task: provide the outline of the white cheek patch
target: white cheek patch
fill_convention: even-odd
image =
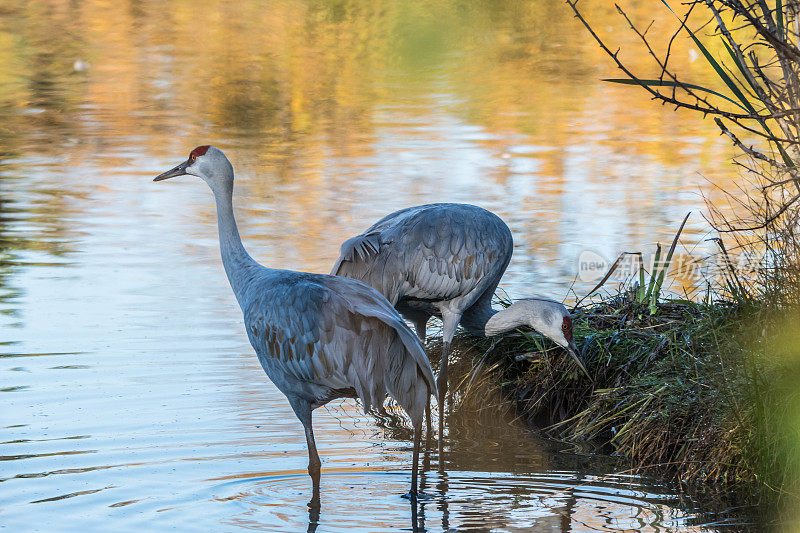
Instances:
[[[195,162],[188,166],[185,171],[188,174],[200,177],[199,168],[199,166],[196,161]]]

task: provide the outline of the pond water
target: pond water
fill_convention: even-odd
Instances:
[[[242,319],[219,261],[214,206],[205,184],[187,177],[156,185],[150,178],[182,161],[195,145],[211,143],[226,151],[237,171],[236,207],[245,244],[253,256],[268,266],[327,273],[341,242],[386,213],[410,205],[439,201],[471,202],[501,214],[515,232],[515,257],[500,287],[513,297],[537,293],[568,299],[582,251],[607,257],[670,239],[685,212],[703,208],[701,192],[733,182],[729,147],[709,123],[657,107],[632,88],[608,86],[598,79],[615,74],[560,1],[511,2],[389,1],[130,1],[9,0],[0,6],[0,526],[10,531],[113,530],[230,531],[249,528],[273,531],[588,531],[592,530],[715,531],[731,524],[651,479],[615,473],[603,459],[535,439],[526,428],[500,417],[453,434],[443,473],[433,444],[425,454],[424,489],[428,496],[415,511],[399,495],[408,489],[411,448],[407,433],[387,430],[351,402],[339,402],[315,412],[315,431],[323,463],[321,508],[307,508],[311,490],[303,431],[283,396],[267,381],[243,333]],[[583,0],[586,12],[626,48],[635,46],[606,2]],[[683,42],[676,43],[677,61],[701,83],[707,75]],[[702,241],[709,229],[697,214],[688,223],[687,247]],[[638,4],[630,13],[638,21],[653,15]],[[579,296],[594,283],[580,280],[572,287]],[[631,51],[631,61],[645,69],[645,57]]]

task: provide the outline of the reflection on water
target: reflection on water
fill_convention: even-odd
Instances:
[[[223,148],[237,167],[237,205],[242,233],[252,254],[267,265],[327,273],[342,241],[384,214],[405,206],[433,201],[465,201],[489,207],[508,221],[517,239],[514,259],[501,287],[514,297],[539,292],[563,298],[576,272],[576,256],[586,248],[608,256],[668,238],[684,212],[702,205],[696,188],[706,180],[728,184],[727,144],[710,126],[658,108],[629,88],[602,85],[606,61],[580,31],[562,2],[339,1],[75,2],[64,0],[9,0],[0,5],[0,392],[4,407],[0,413],[0,522],[10,530],[82,528],[211,530],[256,527],[282,531],[399,530],[519,531],[548,527],[569,532],[593,529],[713,529],[707,515],[677,502],[673,490],[639,478],[612,476],[600,459],[552,450],[515,425],[454,420],[446,474],[437,473],[438,457],[428,454],[424,483],[429,496],[413,514],[405,499],[411,450],[407,435],[386,429],[349,402],[318,411],[314,422],[324,473],[319,511],[306,507],[310,494],[304,434],[284,398],[266,380],[243,334],[241,318],[219,262],[213,201],[203,184],[186,178],[159,188],[149,182],[158,171],[182,160],[193,146],[210,142]],[[587,0],[584,9],[611,32],[620,24],[607,3]],[[679,41],[675,56],[700,84],[705,76]],[[686,235],[699,240],[705,230],[698,216]],[[645,6],[628,9],[638,18],[651,17]]]
[[[407,477],[391,473],[340,473],[323,475],[323,483],[339,483],[346,491],[322,493],[320,506],[306,509],[290,501],[285,495],[303,492],[307,484],[300,474],[254,478],[221,484],[210,489],[206,497],[218,502],[235,502],[243,509],[241,515],[230,517],[226,523],[247,527],[288,530],[307,519],[310,530],[341,531],[353,530],[396,531],[400,529],[420,531],[540,531],[544,530],[567,531],[629,530],[636,531],[684,530],[707,531],[707,528],[691,526],[686,514],[671,507],[677,501],[623,477],[576,476],[575,472],[550,472],[533,475],[518,474],[488,475],[473,471],[455,471],[439,474],[434,471],[425,476],[427,496],[409,511],[407,502],[398,501],[396,494],[384,494],[383,488],[402,491]],[[192,505],[207,503],[202,496],[197,496]],[[359,507],[353,510],[353,499],[359,500]]]

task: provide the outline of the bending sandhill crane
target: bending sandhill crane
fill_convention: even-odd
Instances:
[[[318,493],[321,465],[312,430],[312,411],[334,399],[343,397],[360,398],[365,411],[374,406],[381,406],[388,392],[410,416],[414,429],[413,467],[410,497],[416,498],[418,462],[422,418],[430,394],[436,394],[434,376],[425,352],[417,339],[388,301],[373,288],[359,281],[340,277],[266,268],[254,261],[244,248],[237,229],[232,202],[234,168],[221,150],[210,146],[200,146],[192,151],[188,160],[154,179],[158,181],[182,175],[193,175],[201,178],[210,186],[216,202],[221,255],[226,274],[243,314],[248,337],[266,374],[286,397],[305,430],[309,456],[309,472]]]
[[[447,382],[448,355],[453,337],[459,323],[470,333],[480,336],[494,336],[524,325],[531,327],[567,350],[584,373],[588,373],[577,352],[572,333],[572,320],[566,308],[558,302],[537,298],[522,299],[499,311],[491,308],[491,301],[497,286],[510,261],[513,251],[513,240],[509,228],[498,216],[480,207],[464,204],[438,203],[407,208],[388,215],[360,235],[350,238],[342,244],[339,258],[330,273],[364,281],[379,290],[400,313],[414,324],[419,337],[424,341],[427,321],[432,316],[441,317],[443,324],[443,347],[439,372],[437,379],[440,436],[443,428],[443,411]]]

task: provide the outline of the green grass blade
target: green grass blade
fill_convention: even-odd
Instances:
[[[757,95],[759,93],[759,89],[752,80],[752,76],[749,75],[749,72],[736,54],[725,39],[721,39],[724,45],[730,56],[739,69],[742,73],[745,79]]]
[[[746,67],[741,63],[736,55],[727,42],[723,39],[722,41],[731,57],[734,61],[752,88],[753,88],[757,95],[758,91],[750,77],[745,70]],[[795,165],[783,147],[781,143],[775,141],[775,144],[785,164],[790,167],[794,167]],[[759,123],[767,134],[773,135],[771,131],[764,120],[758,119]]]
[[[677,17],[678,17],[677,13],[673,10],[665,0],[662,0],[662,3]]]
[[[756,94],[758,94],[758,89],[745,69],[746,69],[727,42],[723,39],[722,41],[731,57],[743,74],[745,78]],[[794,165],[787,153],[779,142],[774,142],[784,162],[788,166],[793,167]],[[773,135],[771,131],[767,125],[765,120],[759,119],[757,120],[767,134]]]
[[[659,272],[654,289],[653,297],[657,301],[666,272],[668,270],[680,236],[691,213],[690,211],[685,217],[675,236],[665,259],[663,267]]]
[[[645,297],[645,302],[651,299],[657,275],[661,254],[661,248],[660,244],[657,244],[656,252],[654,258],[652,271],[650,275],[650,279],[648,284],[648,288]]]
[[[745,70],[746,67],[741,63],[736,55],[727,42],[723,39],[722,41],[731,57],[734,61],[754,91],[758,94],[758,91],[750,77]],[[779,142],[774,142],[785,164],[790,167],[794,167],[795,166],[788,154]],[[771,131],[767,125],[765,120],[759,119],[757,120],[767,134],[773,135]]]
[[[698,90],[713,94],[730,102],[748,112],[749,110],[734,100],[718,92],[708,88],[693,84],[687,83],[679,83],[667,80],[635,80],[626,78],[624,79],[602,79],[601,81],[623,84],[630,85],[660,86],[677,87],[684,87]]]
[[[794,162],[779,142],[775,142],[776,145],[780,153],[785,165],[789,168],[795,168],[796,166]]]
[[[657,312],[657,304],[658,296],[656,292],[655,291],[651,294],[650,301],[648,307],[651,315],[655,315]]]
[[[641,252],[638,252],[639,268],[639,286],[637,291],[636,302],[645,302],[645,273],[643,259]]]
[[[757,114],[753,106],[739,88],[713,56],[692,31],[688,27],[683,25],[687,32],[703,55],[722,80],[750,113]],[[665,0],[661,0],[664,5],[674,14],[679,21],[681,20],[675,12]]]
[[[687,29],[695,43],[722,80],[750,113],[757,114],[755,109],[752,105],[749,100],[742,92],[736,84],[728,75],[725,71],[706,48],[693,33]]]

